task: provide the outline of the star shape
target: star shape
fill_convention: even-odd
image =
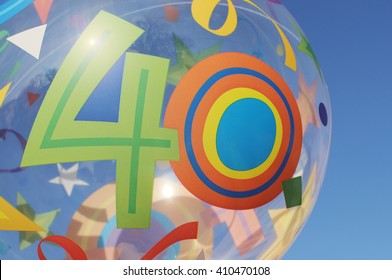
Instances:
[[[50,183],[63,185],[65,190],[66,191],[68,196],[71,196],[73,189],[75,185],[87,186],[90,185],[86,182],[79,179],[77,179],[77,175],[79,166],[79,163],[77,163],[70,167],[70,168],[66,169],[61,166],[61,164],[57,164],[57,167],[60,174],[61,175],[55,178],[54,178],[49,181]]]
[[[309,123],[310,123],[317,127],[320,127],[320,124],[315,106],[316,95],[317,89],[317,80],[314,80],[311,85],[307,85],[302,73],[299,71],[299,94],[297,100],[297,102],[301,116],[303,135],[306,130]]]
[[[55,210],[39,214],[37,214],[33,208],[27,202],[19,192],[17,195],[17,210],[18,210],[32,221],[40,226],[45,230],[41,231],[23,231],[19,232],[19,240],[20,244],[19,245],[21,250],[25,249],[31,245],[35,242],[47,237],[48,236],[53,234],[49,229],[53,222],[59,211],[60,210]]]
[[[302,205],[297,207],[290,208],[274,209],[269,211],[270,216],[276,233],[276,239],[262,256],[260,259],[277,259],[283,255],[286,251],[293,240],[299,232],[308,216],[314,204],[315,200],[312,194],[315,186],[317,169],[317,164],[313,168],[305,189],[302,200]]]
[[[323,79],[323,77],[319,63],[313,50],[311,45],[305,35],[299,27],[293,20],[292,23],[292,24],[298,33],[301,39],[297,49],[305,54],[310,57],[313,61],[318,71],[321,78]]]
[[[170,67],[168,77],[168,83],[173,85],[177,85],[178,83],[187,72],[191,68],[198,62],[211,55],[219,52],[221,47],[221,43],[218,43],[207,49],[199,53],[195,54],[185,44],[181,39],[174,35],[173,37],[174,43],[176,50],[176,55],[177,63]]]

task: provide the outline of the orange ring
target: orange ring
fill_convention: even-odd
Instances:
[[[302,129],[300,115],[295,98],[282,78],[273,69],[263,62],[251,56],[239,53],[222,53],[210,57],[195,65],[182,79],[173,93],[168,105],[164,122],[165,127],[178,129],[179,137],[180,162],[171,162],[174,172],[185,187],[200,199],[216,206],[231,209],[249,209],[263,205],[271,201],[282,191],[281,182],[291,178],[297,166],[302,146]],[[206,106],[212,102],[208,98],[214,87],[219,92],[220,80],[228,80],[221,85],[220,93],[224,93],[228,89],[238,87],[238,83],[229,78],[241,74],[249,75],[270,85],[261,89],[262,94],[267,94],[278,109],[283,101],[286,109],[278,112],[282,117],[283,126],[287,128],[287,114],[289,118],[289,132],[285,134],[282,152],[283,150],[284,155],[280,154],[274,163],[273,167],[279,166],[277,172],[270,171],[269,175],[273,176],[269,181],[255,189],[251,179],[237,181],[220,175],[221,182],[218,186],[211,179],[217,172],[203,156],[204,148],[200,146],[197,140],[200,135],[200,130],[204,125],[200,116],[208,110],[201,108],[195,108],[195,106]],[[259,89],[252,83],[246,82],[245,87]],[[239,182],[244,192],[238,191]],[[271,90],[275,93],[270,98]],[[287,144],[285,137],[290,138]],[[203,169],[200,168],[200,163],[203,163]],[[234,186],[237,191],[231,191]],[[280,103],[276,98],[281,99]],[[203,101],[204,97],[208,101]]]

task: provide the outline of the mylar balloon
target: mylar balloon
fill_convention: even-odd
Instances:
[[[122,1],[11,0],[0,3],[0,229],[0,259],[276,259],[282,257],[303,226],[316,201],[325,172],[330,143],[331,117],[329,95],[316,56],[299,26],[279,1],[246,0],[228,1],[127,0]]]

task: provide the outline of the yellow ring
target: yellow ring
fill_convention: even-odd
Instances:
[[[282,122],[278,111],[271,101],[263,94],[253,89],[247,88],[234,88],[221,95],[213,104],[206,118],[203,134],[203,145],[205,153],[208,159],[217,171],[226,176],[235,179],[249,179],[258,176],[267,170],[275,160],[279,151],[282,141]],[[217,133],[219,124],[222,117],[227,108],[235,102],[246,98],[253,98],[261,101],[268,105],[274,115],[276,128],[276,134],[274,144],[271,152],[267,159],[257,167],[243,171],[235,170],[228,167],[222,162],[218,154],[216,142],[217,138]]]

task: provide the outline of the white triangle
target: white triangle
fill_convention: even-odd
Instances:
[[[39,59],[41,48],[47,25],[46,24],[44,25],[38,26],[24,31],[20,33],[14,35],[7,38],[7,40],[25,51],[37,59]]]

